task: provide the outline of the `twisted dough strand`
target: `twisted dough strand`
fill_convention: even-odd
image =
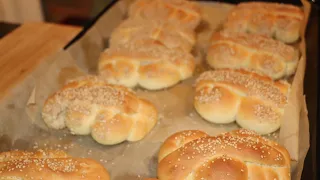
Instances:
[[[129,18],[133,18],[140,17],[146,19],[160,20],[161,21],[169,22],[178,26],[194,30],[200,23],[201,19],[200,8],[196,3],[185,0],[138,0],[132,4],[129,9]]]
[[[107,83],[99,78],[92,76],[88,76],[68,83],[62,88],[47,99],[43,108],[42,114],[44,122],[51,128],[56,129],[62,129],[66,127],[70,130],[72,134],[81,135],[86,135],[91,134],[94,139],[99,143],[109,145],[120,143],[126,140],[131,141],[137,141],[142,139],[154,126],[157,120],[157,111],[151,103],[145,100],[138,98],[133,91],[121,86],[107,84]]]
[[[150,40],[142,40],[137,42],[119,45],[118,46],[106,49],[101,55],[99,61],[99,74],[108,82],[112,84],[117,84],[129,87],[141,86],[142,87],[149,90],[157,90],[167,88],[172,86],[183,80],[184,80],[192,76],[195,68],[195,61],[192,55],[180,49],[172,49],[168,48],[158,41]]]
[[[215,69],[227,68],[238,69],[243,69],[251,71],[255,71],[259,73],[275,79],[279,79],[291,76],[296,70],[299,59],[299,52],[293,47],[271,38],[260,35],[241,33],[224,33],[220,32],[218,33],[214,33],[211,40],[211,45],[208,50],[207,59],[208,64]]]
[[[280,128],[281,121],[287,101],[288,96],[290,89],[290,85],[283,81],[274,81],[264,76],[261,76],[255,73],[241,70],[219,69],[221,70],[208,71],[201,74],[196,83],[196,90],[194,100],[194,106],[198,113],[206,120],[211,122],[224,124],[236,121],[241,127],[255,131],[260,134],[266,134],[271,133]]]
[[[110,37],[110,47],[116,47],[121,44],[134,43],[141,40],[146,39],[150,39],[161,42],[165,46],[170,49],[179,48],[186,51],[186,52],[190,52],[195,44],[196,38],[195,32],[189,29],[186,29],[170,23],[157,20],[146,19],[140,18],[136,18],[132,19],[128,19],[122,22],[112,33]]]
[[[253,180],[257,179],[280,179],[285,180],[290,179],[290,157],[286,149],[272,141],[261,137],[249,130],[240,129],[232,132],[224,133],[215,137],[211,137],[202,132],[192,130],[179,132],[169,137],[163,144],[160,150],[159,156],[158,177],[161,180],[171,180],[186,179],[190,180],[229,179],[249,179]],[[187,141],[184,139],[190,139]]]
[[[110,178],[108,171],[100,164],[95,161],[91,159],[83,158],[77,158],[68,156],[65,152],[56,150],[43,150],[39,149],[39,150],[33,152],[21,151],[12,151],[0,153],[0,179],[3,180],[22,180],[43,180],[41,179],[50,180],[63,180],[67,179],[72,180],[76,180],[80,179],[87,180],[94,180],[98,179],[105,180],[109,180]]]
[[[268,2],[244,2],[238,4],[228,15],[226,22],[224,24],[224,31],[231,32],[243,32],[253,34],[260,34],[275,38],[286,43],[292,43],[298,40],[300,36],[300,27],[304,18],[304,13],[299,7],[287,4],[276,3]]]

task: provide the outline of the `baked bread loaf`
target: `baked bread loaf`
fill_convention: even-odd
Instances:
[[[12,151],[0,153],[0,179],[3,180],[58,180],[77,180],[81,179],[86,180],[95,180],[99,179],[104,180],[108,180],[110,179],[109,175],[107,171],[102,165],[95,161],[91,159],[83,158],[77,158],[71,157],[62,151],[44,150],[38,150],[33,152],[21,151]]]
[[[208,179],[241,180],[258,180],[263,179],[272,180],[277,179],[286,180],[290,180],[290,156],[287,150],[283,147],[272,141],[262,137],[251,131],[243,129],[239,129],[231,132],[223,133],[217,136],[213,137],[201,132],[194,130],[184,131],[176,133],[169,137],[163,144],[159,153],[158,180],[178,180],[182,179],[195,180]]]
[[[299,58],[299,52],[293,47],[268,37],[260,35],[251,35],[243,33],[221,33],[214,33],[211,40],[211,45],[208,50],[207,57],[207,63],[212,67],[216,69],[226,68],[237,69],[242,69],[250,71],[254,71],[270,77],[273,79],[278,79],[290,76],[290,75],[294,74],[298,64]]]
[[[170,87],[176,84],[182,80],[184,80],[192,76],[195,68],[195,59],[191,54],[179,49],[171,49],[166,47],[158,41],[143,40],[135,43],[122,44],[116,47],[106,49],[101,55],[99,61],[99,75],[105,79],[108,82],[112,84],[119,84],[128,87],[134,87],[138,85],[149,90],[157,90]]]
[[[200,7],[196,3],[185,0],[137,0],[129,7],[129,18],[133,18],[140,17],[147,19],[158,20],[171,23],[175,25],[183,27],[194,30],[201,22],[201,18]]]
[[[302,10],[298,7],[292,5],[268,2],[244,2],[240,3],[230,12],[224,25],[224,30],[231,32],[245,32],[253,34],[262,34],[271,37],[275,38],[286,43],[292,43],[298,40],[300,36],[300,29],[302,22],[304,18],[304,14]]]
[[[121,86],[107,84],[106,82],[95,76],[85,76],[69,82],[62,88],[47,99],[42,110],[42,117],[47,126],[54,129],[62,129],[66,127],[70,130],[72,134],[79,135],[91,135],[98,143],[106,145],[111,145],[120,143],[126,140],[131,141],[138,141],[145,137],[155,125],[157,121],[157,111],[153,104],[143,99],[138,98],[133,91]]]
[[[187,52],[191,51],[194,45],[196,40],[195,33],[191,30],[174,25],[170,23],[154,20],[148,20],[140,18],[133,19],[127,19],[122,23],[112,32],[109,43],[111,48],[122,44],[133,43],[142,39],[151,39],[160,42],[168,48],[181,48]]]
[[[222,70],[208,71],[200,75],[196,82],[194,101],[194,106],[197,112],[206,120],[214,123],[218,123],[222,124],[229,123],[236,121],[243,128],[255,131],[260,134],[266,134],[271,133],[280,128],[281,121],[287,101],[288,93],[289,95],[290,85],[284,81],[273,81],[269,78],[250,72],[240,70],[220,69]]]

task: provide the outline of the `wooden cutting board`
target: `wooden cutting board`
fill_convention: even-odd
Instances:
[[[16,84],[23,79],[43,60],[57,52],[63,49],[64,46],[71,40],[81,31],[82,27],[69,26],[45,23],[27,23],[22,25],[18,28],[1,39],[0,40],[0,99]]]

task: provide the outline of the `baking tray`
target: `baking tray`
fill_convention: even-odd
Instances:
[[[66,49],[73,46],[75,42],[76,42],[84,36],[88,31],[92,31],[92,26],[98,19],[99,21],[100,16],[101,16],[109,10],[116,2],[117,1],[114,1],[109,5],[91,22],[90,22],[82,32],[78,34],[78,36],[68,44],[65,48]],[[313,169],[308,167],[310,167],[309,164],[306,163],[305,165],[306,165],[305,169]],[[21,145],[15,147],[23,146],[23,143],[28,143],[26,142],[15,142],[21,144]],[[99,147],[99,150],[103,151],[104,149],[103,147]],[[83,144],[86,145],[92,145],[92,143],[88,144]],[[91,137],[87,137],[83,139],[87,139]],[[229,2],[227,1],[222,1],[225,2]],[[61,57],[63,58],[62,54]],[[62,63],[61,60],[60,63]],[[309,86],[310,86],[310,84],[308,84]],[[312,89],[314,88],[313,86]],[[140,160],[143,161],[145,160]],[[309,73],[308,71],[307,73]],[[315,85],[314,83],[313,85]],[[48,138],[50,138],[49,136]],[[63,138],[62,136],[61,138]],[[310,179],[309,177],[308,179]],[[310,24],[310,21],[309,22]],[[59,58],[59,55],[58,56]],[[312,83],[311,84],[312,86]],[[60,141],[60,138],[59,139]]]
[[[318,88],[319,81],[318,60],[318,42],[318,38],[319,30],[318,32],[319,10],[319,0],[308,0],[311,4],[311,11],[307,28],[306,33],[307,56],[307,60],[305,76],[304,85],[304,90],[306,97],[306,101],[307,105],[310,128],[310,148],[307,155],[304,163],[304,167],[303,172],[301,178],[302,180],[317,179],[319,176],[320,172],[318,169],[317,152],[316,150],[320,143],[317,143],[317,138],[316,138],[319,133],[318,129],[319,123],[317,123],[317,119],[319,119],[319,115],[320,109],[319,105]],[[69,47],[79,39],[95,24],[98,19],[112,7],[113,7],[118,0],[113,0],[93,19],[86,25],[81,33],[80,33],[71,41],[63,48],[67,49]],[[271,2],[290,3],[296,5],[301,5],[301,0],[259,0],[262,1]],[[240,2],[246,2],[251,0],[225,0],[219,2],[225,2],[229,3],[236,4]],[[211,1],[209,0],[201,0],[204,1]],[[318,136],[318,142],[319,140],[320,136]]]

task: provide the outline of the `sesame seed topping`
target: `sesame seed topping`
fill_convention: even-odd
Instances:
[[[287,95],[282,93],[278,87],[273,84],[275,83],[271,80],[266,80],[258,79],[256,75],[252,73],[242,72],[243,71],[225,70],[217,70],[213,71],[209,71],[202,73],[196,81],[197,84],[203,81],[211,81],[213,84],[217,83],[221,84],[222,83],[234,85],[231,87],[238,88],[241,92],[245,92],[245,94],[238,94],[241,96],[245,95],[251,97],[256,97],[274,104],[279,107],[283,107],[287,102]],[[217,93],[212,93],[211,95],[215,97]],[[236,93],[239,91],[235,91]],[[209,96],[209,94],[205,95]]]
[[[15,156],[14,152],[8,152],[7,154],[14,154],[9,156],[2,159],[1,161],[5,162],[5,165],[1,167],[1,172],[5,172],[6,171],[10,172],[16,170],[23,172],[26,168],[30,169],[30,168],[37,171],[42,171],[46,167],[50,168],[52,171],[57,172],[72,172],[76,171],[76,167],[77,161],[76,161],[72,159],[66,159],[66,155],[64,154],[59,155],[60,151],[51,152],[47,153],[42,150],[39,150],[35,152],[25,152],[19,151]],[[0,155],[6,155],[6,153],[4,153]]]
[[[201,103],[208,103],[220,101],[220,100],[222,96],[222,92],[217,88],[214,88],[209,91],[204,89],[200,90],[200,94],[199,95],[194,98]]]
[[[90,115],[92,110],[91,109],[92,105],[95,105],[103,107],[110,106],[120,106],[124,105],[125,97],[130,94],[134,95],[135,93],[129,89],[124,87],[112,85],[107,84],[106,82],[97,77],[93,76],[86,76],[77,79],[69,81],[64,88],[57,92],[52,96],[48,99],[44,106],[43,111],[43,117],[46,119],[51,119],[51,115],[57,118],[62,115],[61,114],[65,113],[67,109],[72,111],[81,113],[85,115]]]
[[[145,19],[159,20],[162,21],[169,22],[177,26],[182,26],[192,30],[198,25],[200,18],[200,11],[199,7],[196,3],[188,1],[180,0],[171,0],[159,1],[155,0],[148,3],[139,3],[142,1],[136,1],[137,3],[132,4],[129,11],[129,15],[136,18],[141,17]],[[189,21],[186,24],[186,18]]]
[[[282,57],[287,61],[292,61],[294,60],[295,50],[292,46],[287,45],[281,41],[277,41],[273,39],[265,37],[265,36],[250,34],[251,35],[244,33],[230,33],[225,32],[218,34],[221,35],[216,37],[219,37],[218,41],[213,41],[214,44],[218,43],[221,41],[227,41],[232,43],[236,43],[240,45],[246,46],[256,50],[260,52],[264,52],[268,54],[278,55]]]
[[[159,42],[145,40],[141,40],[134,43],[121,44],[115,47],[109,48],[104,51],[104,57],[122,56],[120,57],[126,56],[133,57],[131,58],[138,57],[144,57],[142,58],[134,58],[137,60],[141,61],[139,65],[143,66],[160,63],[170,63],[175,65],[188,64],[194,63],[193,62],[194,57],[191,54],[179,49],[171,49],[164,46]],[[109,60],[109,58],[104,58],[104,60]]]
[[[276,123],[281,118],[281,114],[276,111],[277,110],[272,109],[272,107],[264,106],[266,105],[256,104],[258,105],[254,105],[254,115],[259,118],[261,123],[265,122],[265,120],[268,120],[268,122],[272,122]]]
[[[179,47],[191,48],[193,44],[193,31],[173,25],[167,22],[156,20],[148,20],[140,18],[136,18],[134,19],[130,19],[125,21],[118,27],[114,30],[111,36],[110,42],[112,47],[116,45],[122,44],[133,43],[140,40],[145,39],[153,39],[154,41],[158,41],[165,45],[166,47],[171,48],[181,48]]]
[[[178,149],[170,153],[165,160],[170,160],[168,164],[173,164],[168,166],[169,167],[182,168],[180,169],[191,171],[197,170],[198,174],[206,168],[211,168],[215,161],[220,160],[221,162],[228,163],[228,161],[241,161],[244,163],[251,163],[264,164],[272,166],[275,168],[282,167],[289,167],[284,160],[284,156],[281,151],[274,147],[274,143],[269,140],[262,137],[252,131],[244,129],[240,129],[235,131],[223,133],[217,136],[212,137],[208,136],[195,139],[185,144]],[[240,171],[245,173],[245,169],[241,168]]]
[[[266,35],[270,37],[274,34],[279,30],[286,30],[290,28],[290,32],[298,32],[299,30],[300,24],[304,17],[303,11],[298,7],[292,5],[277,3],[272,3],[260,2],[256,3],[252,2],[250,3],[241,3],[229,13],[226,23],[225,22],[224,27],[227,31],[236,32],[248,32],[252,31],[256,34],[261,34]]]

